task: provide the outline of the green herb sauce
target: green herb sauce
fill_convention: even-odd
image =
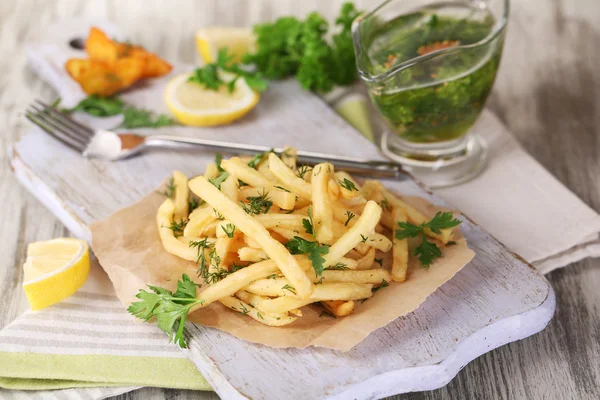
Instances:
[[[502,45],[500,36],[491,41],[489,45],[478,46],[472,49],[464,48],[449,52],[400,70],[378,84],[370,87],[371,98],[391,130],[404,140],[415,143],[432,143],[458,139],[467,132],[478,118],[493,85],[500,59]],[[494,25],[494,18],[485,10],[466,9],[460,17],[443,15],[440,11],[434,12],[426,10],[398,17],[380,26],[372,37],[368,52],[371,63],[371,74],[380,74],[392,69],[398,64],[445,48],[468,45],[481,41],[491,33]]]

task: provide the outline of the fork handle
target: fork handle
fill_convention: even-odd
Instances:
[[[346,156],[332,155],[323,153],[303,151],[299,150],[297,153],[299,161],[312,166],[322,162],[330,162],[338,167],[356,175],[380,178],[391,178],[401,180],[410,179],[409,175],[404,171],[400,165],[392,162],[385,161],[371,160]],[[280,154],[285,150],[278,148],[271,148],[265,146],[218,141],[206,139],[163,135],[155,135],[146,137],[144,144],[148,147],[155,148],[187,148],[194,149],[201,148],[214,150],[231,153],[253,154],[270,151],[274,151]]]

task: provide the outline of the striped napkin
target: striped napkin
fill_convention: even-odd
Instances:
[[[90,276],[85,284],[77,293],[60,303],[39,311],[28,311],[0,331],[0,387],[16,391],[0,391],[0,398],[16,395],[21,390],[34,391],[38,394],[50,395],[61,398],[59,389],[83,387],[89,388],[63,391],[68,394],[97,399],[120,394],[142,386],[203,390],[210,390],[210,387],[194,366],[174,344],[169,343],[165,334],[153,325],[141,323],[128,313],[116,296],[111,283],[95,259],[92,263]]]

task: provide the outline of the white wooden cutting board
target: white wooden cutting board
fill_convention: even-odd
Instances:
[[[276,349],[246,342],[214,329],[188,324],[186,331],[189,343],[186,353],[222,398],[281,399],[371,399],[399,393],[434,389],[447,384],[463,366],[475,358],[501,345],[532,335],[545,327],[554,313],[555,299],[549,282],[532,267],[504,247],[478,226],[467,220],[460,227],[476,255],[472,262],[433,294],[414,312],[376,331],[346,354],[322,348],[292,349]],[[174,168],[191,175],[200,173],[215,156],[207,152],[156,152],[133,159],[116,163],[85,159],[37,129],[33,129],[11,148],[11,163],[17,178],[77,236],[89,240],[88,224],[138,200],[165,180]],[[258,107],[240,122],[226,127],[201,129],[180,127],[141,132],[185,135],[272,146],[294,145],[300,149],[375,158],[380,157],[375,146],[358,134],[318,98],[300,89],[293,80],[272,85],[263,97]],[[165,80],[157,80],[124,96],[128,102],[163,111],[162,94]],[[445,205],[440,199],[432,197],[412,181],[390,182],[384,184],[401,193],[426,197],[437,204]],[[114,120],[109,122],[95,120],[95,124],[114,124]]]

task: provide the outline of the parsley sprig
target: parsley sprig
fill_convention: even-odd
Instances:
[[[302,224],[305,230],[305,232],[315,237],[316,233],[314,230],[313,218],[312,213],[312,205],[308,207],[307,211],[308,219],[304,218],[302,220]]]
[[[309,259],[316,274],[318,276],[322,275],[325,260],[324,255],[328,254],[329,250],[329,246],[320,244],[316,241],[309,241],[297,236],[295,236],[284,245],[293,254],[307,254]]]
[[[107,117],[123,114],[123,121],[113,129],[153,128],[156,128],[168,126],[177,125],[176,121],[168,115],[164,114],[159,114],[147,109],[136,107],[123,101],[117,97],[102,97],[95,95],[91,95],[80,101],[74,108],[61,108],[60,111],[66,113],[71,113],[77,111],[84,112],[90,115],[98,117]],[[58,106],[57,101],[52,105]]]
[[[418,256],[421,263],[424,268],[428,268],[436,259],[442,256],[442,252],[436,243],[428,240],[424,230],[428,228],[433,232],[437,234],[441,234],[441,229],[448,229],[459,225],[461,221],[453,217],[452,212],[443,212],[439,211],[430,221],[417,225],[407,222],[398,222],[399,228],[395,233],[396,238],[400,240],[411,237],[416,237],[420,235],[422,238],[420,245],[415,248],[413,252],[413,256]]]
[[[225,85],[231,94],[234,90],[238,79],[244,79],[251,88],[256,91],[261,92],[267,89],[267,81],[263,79],[260,73],[250,71],[243,68],[239,65],[231,62],[232,56],[228,54],[227,48],[223,48],[218,51],[217,59],[214,63],[208,64],[203,67],[195,69],[187,81],[199,84],[210,90],[218,90]],[[229,73],[233,75],[232,79],[228,81],[222,79],[221,71]]]
[[[329,35],[329,29],[327,21],[319,14],[315,12],[311,13],[303,20],[292,17],[279,18],[275,22],[259,24],[254,26],[254,33],[256,37],[256,49],[254,53],[245,55],[244,62],[252,64],[269,79],[279,79],[294,76],[305,89],[328,92],[336,85],[346,85],[355,81],[356,77],[355,59],[351,33],[351,22],[360,14],[351,2],[343,4],[338,17],[335,22],[339,32]],[[326,40],[330,35],[332,41]]]
[[[164,331],[169,335],[170,340],[177,344],[182,348],[186,347],[183,331],[184,325],[191,308],[198,304],[202,304],[204,301],[196,298],[196,288],[200,286],[192,281],[186,274],[183,274],[181,279],[177,284],[177,290],[173,293],[172,291],[159,287],[148,285],[149,291],[142,289],[138,292],[136,296],[140,301],[133,302],[127,309],[132,315],[145,321],[156,318],[159,328]]]

